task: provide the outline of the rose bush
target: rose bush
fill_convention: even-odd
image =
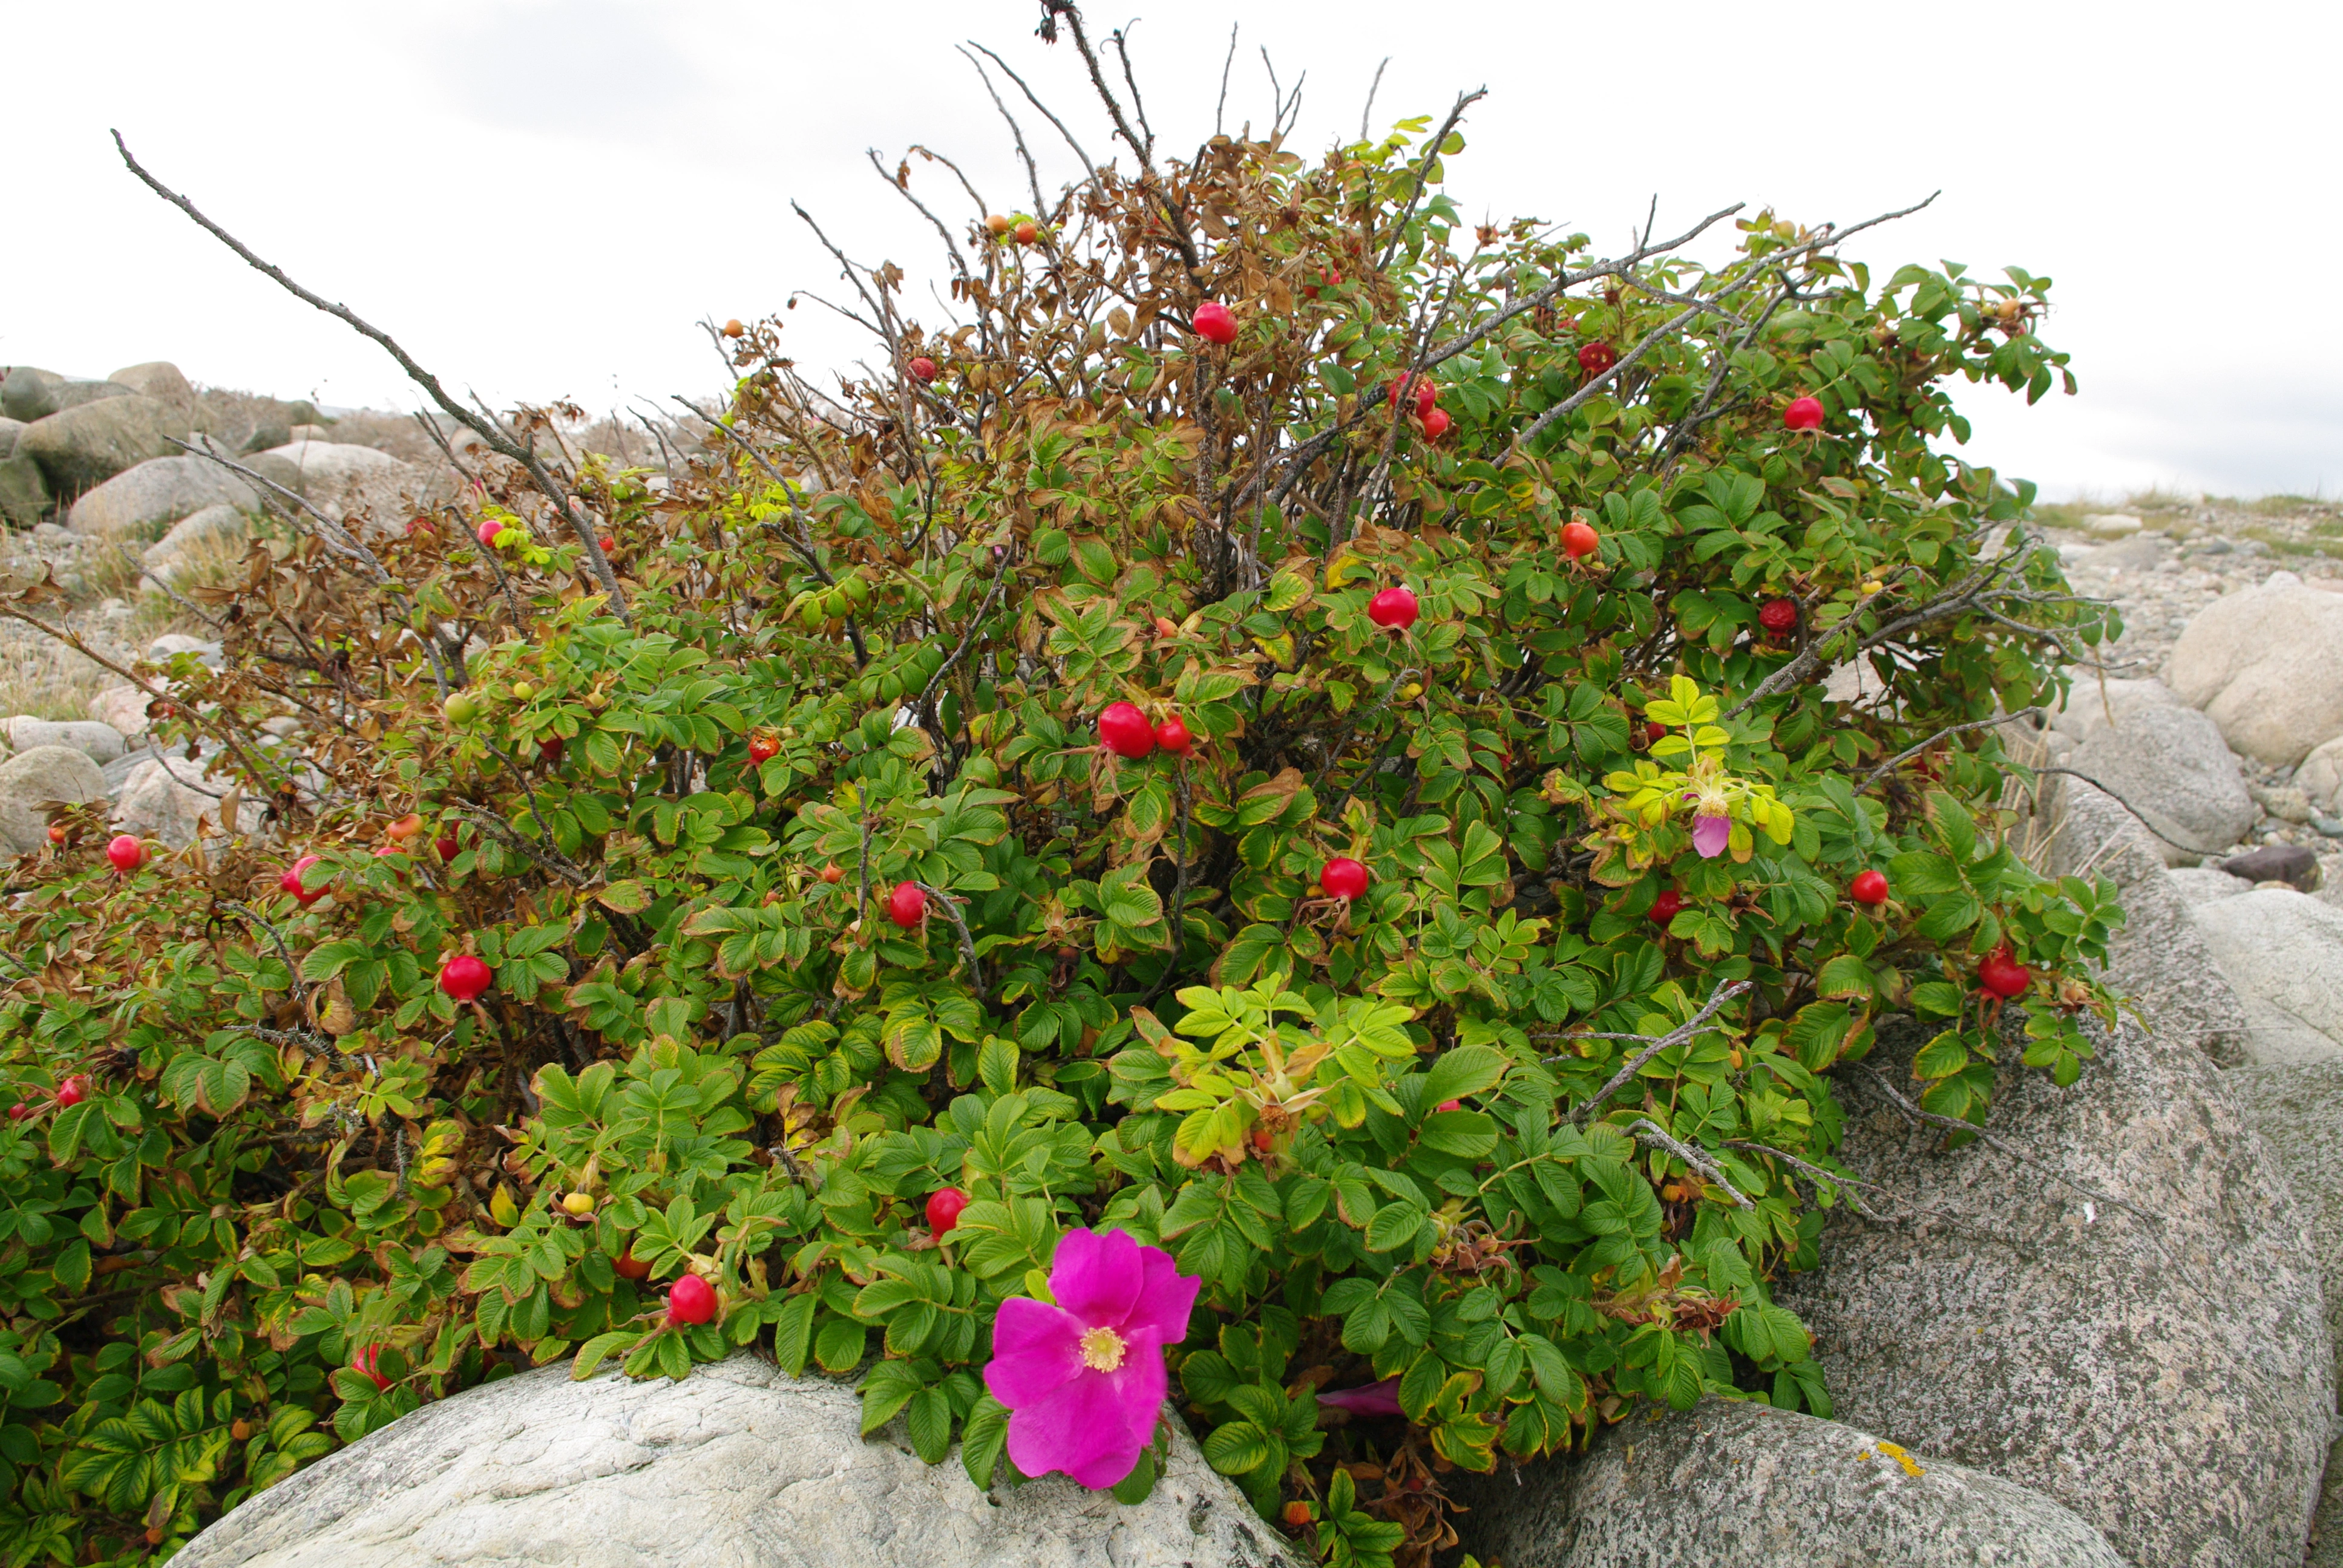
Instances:
[[[1210,1461],[1338,1563],[1420,1562],[1450,1541],[1439,1476],[1561,1449],[1636,1401],[1725,1392],[1828,1412],[1805,1333],[1769,1282],[1815,1261],[1842,1113],[1834,1081],[1891,1011],[1936,1021],[1916,1091],[1932,1111],[1977,1120],[2006,1051],[2072,1081],[2114,907],[2107,886],[2040,878],[2009,839],[2000,713],[2051,697],[2057,654],[2110,631],[2021,525],[2031,493],[1949,453],[1958,379],[2043,395],[2066,364],[2037,335],[2047,281],[1907,267],[1877,283],[1829,230],[1738,215],[1610,259],[1534,222],[1473,228],[1440,191],[1457,116],[1304,160],[1277,144],[1218,136],[1175,162],[1141,134],[1019,232],[978,204],[941,229],[952,323],[918,325],[900,269],[849,265],[844,302],[882,341],[881,372],[819,387],[785,356],[774,321],[727,330],[739,380],[663,471],[558,458],[531,437],[559,408],[490,424],[460,518],[362,538],[287,500],[292,542],[256,546],[240,582],[206,597],[226,658],[154,670],[156,728],[268,813],[254,837],[225,801],[195,845],[115,869],[97,808],[62,810],[65,841],[13,869],[0,1027],[13,1118],[0,1128],[0,1527],[12,1563],[161,1550],[311,1457],[463,1385],[556,1358],[674,1376],[744,1344],[861,1381],[867,1419],[990,1483],[1021,1448],[1001,1392],[1049,1396],[994,1340],[1082,1325],[1088,1366],[1161,1352]],[[1200,1291],[1185,1340],[1051,1296],[1083,1232],[1118,1232]],[[17,580],[0,608],[39,621],[47,584]],[[1862,702],[1825,695],[1842,665],[1873,675]]]

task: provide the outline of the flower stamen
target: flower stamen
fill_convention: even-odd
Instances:
[[[1122,1364],[1128,1347],[1124,1338],[1111,1328],[1099,1326],[1086,1330],[1080,1341],[1080,1350],[1082,1362],[1090,1369],[1102,1372],[1115,1372]]]

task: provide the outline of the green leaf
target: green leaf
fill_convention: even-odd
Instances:
[[[988,1393],[980,1396],[964,1421],[961,1437],[961,1458],[970,1479],[981,1492],[990,1488],[998,1463],[1005,1447],[1009,1413],[1008,1409]]]

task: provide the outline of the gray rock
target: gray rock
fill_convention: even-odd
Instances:
[[[45,746],[65,746],[77,749],[102,764],[121,757],[125,749],[124,736],[108,725],[94,720],[54,721],[28,716],[18,716],[0,721],[0,735],[5,735],[10,749],[20,752]]]
[[[47,511],[53,500],[46,477],[31,455],[18,451],[0,461],[0,517],[25,527],[34,524]]]
[[[2176,863],[2192,854],[2215,853],[2236,844],[2255,825],[2256,809],[2219,729],[2207,716],[2184,708],[2142,703],[2111,727],[2100,722],[2076,748],[2066,765],[2130,805],[2165,839],[2159,848],[2166,860]]]
[[[1500,1560],[1509,1568],[2127,1568],[2098,1530],[2058,1503],[1994,1475],[1914,1454],[1855,1428],[1755,1403],[1710,1400],[1690,1411],[1639,1414],[1600,1432],[1584,1462],[1547,1461],[1527,1469],[1520,1484],[1503,1477],[1469,1487],[1472,1508],[1459,1522],[1466,1548],[1482,1560]]]
[[[2297,1205],[2308,1221],[2326,1289],[2327,1319],[2338,1354],[2337,1376],[2343,1381],[2343,1060],[2307,1063],[2240,1067],[2228,1076],[2239,1103],[2283,1169]]]
[[[0,842],[17,854],[46,845],[47,818],[40,807],[45,801],[81,802],[104,795],[104,781],[97,764],[80,749],[52,744],[25,749],[0,763]]]
[[[2237,992],[2249,1022],[2247,1054],[2255,1062],[2298,1062],[2343,1058],[2343,910],[2289,888],[2264,885],[2241,897],[2197,906],[2190,912],[2227,980]]]
[[[2325,741],[2343,734],[2343,596],[2308,588],[2292,572],[2273,572],[2260,586],[2223,597],[2197,614],[2174,645],[2165,672],[2167,683],[2186,701],[2213,718],[2232,749],[2271,764],[2292,768]]]
[[[154,360],[115,371],[107,380],[126,387],[136,392],[180,407],[192,409],[196,402],[196,391],[175,364]]]
[[[129,684],[118,684],[101,689],[88,702],[87,710],[92,718],[111,727],[127,739],[144,735],[150,726],[146,709],[152,699],[147,692]]]
[[[188,761],[181,752],[159,755],[149,745],[124,773],[116,791],[115,824],[119,830],[159,840],[176,849],[196,841],[206,816],[216,825],[229,782],[206,775],[207,759]],[[248,799],[240,800],[237,828],[246,832],[257,831],[262,823],[263,807]]]
[[[213,506],[196,512],[176,524],[166,537],[144,553],[144,563],[149,572],[175,582],[201,559],[241,556],[251,537],[249,520],[232,506]],[[141,591],[157,591],[152,578],[142,578]]]
[[[2107,538],[2120,538],[2137,534],[2143,527],[2143,520],[2137,516],[2123,514],[2094,514],[2085,516],[2082,520],[2084,529],[2093,537]]]
[[[295,441],[256,457],[250,467],[299,492],[310,502],[337,518],[365,511],[386,528],[394,518],[404,522],[404,496],[419,488],[424,476],[401,460],[372,447],[331,442]],[[281,470],[266,466],[272,460],[291,465],[296,476],[291,481],[280,477]]]
[[[2050,728],[2081,741],[2097,730],[2120,724],[2144,708],[2185,706],[2162,681],[2151,678],[2131,679],[2111,678],[2101,679],[2078,678],[2058,708],[2049,712]]]
[[[2293,779],[2293,786],[2301,790],[2315,807],[2343,811],[2343,735],[2316,747],[2298,768]]]
[[[955,1460],[928,1467],[888,1428],[867,1442],[859,1437],[859,1402],[848,1386],[813,1378],[794,1380],[761,1360],[740,1353],[677,1383],[604,1373],[580,1384],[558,1363],[431,1403],[254,1497],[192,1541],[174,1560],[182,1568],[533,1568],[589,1563],[595,1568],[1297,1568],[1307,1560],[1262,1523],[1228,1482],[1207,1468],[1185,1431],[1176,1432],[1169,1469],[1145,1503],[1128,1508],[1059,1476],[980,1493]]]
[[[13,453],[17,437],[25,427],[25,422],[5,417],[0,417],[0,459],[4,459]]]
[[[67,512],[68,526],[85,533],[120,534],[156,539],[177,521],[210,507],[225,506],[245,512],[257,512],[258,499],[251,487],[237,476],[207,458],[185,455],[154,458],[124,471],[83,495]]]
[[[27,424],[57,411],[57,403],[48,389],[65,378],[56,374],[32,367],[12,366],[0,370],[0,411],[11,418]]]
[[[1901,1192],[1929,1217],[1909,1231],[1833,1221],[1818,1271],[1785,1281],[1776,1298],[1806,1318],[1842,1420],[2043,1493],[2095,1524],[2129,1563],[2200,1568],[2290,1568],[2298,1563],[2329,1442],[2335,1370],[2311,1241],[2273,1158],[2245,1121],[2187,1020],[2201,1012],[2204,976],[2172,935],[2189,921],[2144,838],[2104,800],[2070,799],[2051,869],[2090,863],[2122,884],[2132,919],[2119,932],[2115,975],[2167,972],[2138,997],[2156,1035],[2129,1025],[2097,1038],[2097,1056],[2066,1090],[2005,1054],[1987,1127],[2052,1170],[2159,1216],[2151,1223],[2083,1197],[1982,1142],[1947,1152],[1936,1131],[1912,1131],[1857,1068],[1845,1073],[1851,1110],[1841,1155],[1852,1171]],[[1905,1084],[1922,1030],[1887,1030],[1867,1067]],[[2258,892],[2198,907],[2200,914],[2270,894]]]
[[[2318,853],[2308,846],[2287,843],[2271,843],[2220,861],[2219,868],[2224,873],[2253,883],[2285,882],[2304,892],[2315,891],[2322,879]]]
[[[48,389],[52,400],[59,412],[100,401],[136,395],[134,389],[110,381],[65,379],[51,384]]]
[[[2184,902],[2191,905],[2222,898],[2234,897],[2250,891],[2255,884],[2215,867],[2175,868],[2167,872],[2171,885]]]
[[[2313,1522],[2304,1568],[2343,1568],[2343,1439],[2339,1439],[2330,1451],[2328,1483]]]
[[[132,394],[65,409],[32,423],[19,437],[16,456],[29,456],[39,465],[54,491],[70,493],[91,487],[138,464],[173,452],[172,439],[185,440],[192,432],[186,415],[159,401]]]
[[[172,633],[156,638],[147,648],[145,657],[149,661],[163,663],[182,653],[191,653],[210,668],[220,668],[223,655],[222,645],[219,641],[209,641],[185,634]]]
[[[247,453],[256,454],[282,447],[291,440],[290,427],[282,422],[267,421],[258,426],[243,444],[243,450]]]

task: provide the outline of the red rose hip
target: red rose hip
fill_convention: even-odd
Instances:
[[[1783,420],[1785,427],[1794,431],[1809,431],[1818,428],[1824,419],[1824,408],[1819,399],[1808,394],[1794,399],[1784,408]]]
[[[1397,586],[1379,591],[1370,601],[1367,611],[1369,618],[1374,625],[1396,631],[1404,631],[1415,622],[1420,614],[1419,601],[1413,591],[1403,586]]]
[[[1424,412],[1421,417],[1421,423],[1425,437],[1435,442],[1444,436],[1452,425],[1451,417],[1443,410],[1434,407]]]
[[[636,1258],[629,1246],[611,1262],[614,1271],[621,1278],[638,1282],[647,1278],[650,1271],[650,1264]]]
[[[473,1002],[490,987],[493,976],[489,966],[479,958],[468,954],[459,954],[447,960],[443,965],[438,977],[438,985],[443,992],[459,1003]]]
[[[681,1324],[695,1325],[706,1323],[714,1314],[717,1304],[716,1293],[705,1280],[695,1274],[687,1273],[677,1280],[668,1292],[669,1315],[671,1322]]]
[[[459,851],[460,846],[453,831],[437,836],[433,846],[443,864],[452,862]]]
[[[960,1216],[970,1201],[968,1193],[957,1188],[945,1188],[931,1193],[925,1202],[925,1215],[931,1232],[938,1237],[945,1235],[956,1227]]]
[[[1660,892],[1654,900],[1647,914],[1651,921],[1665,928],[1684,907],[1684,900],[1676,890],[1670,888]]]
[[[760,733],[753,736],[749,739],[747,747],[748,755],[753,763],[760,765],[778,755],[780,746],[779,739],[773,735]]]
[[[2016,961],[2007,945],[1997,948],[1982,961],[1979,967],[1979,981],[1984,990],[1998,999],[2006,1000],[2021,995],[2030,985],[2032,976],[2027,967]]]
[[[1157,745],[1154,729],[1137,707],[1127,701],[1118,701],[1106,708],[1099,717],[1098,729],[1101,744],[1117,755],[1131,759],[1144,759]]]
[[[1237,323],[1232,314],[1225,305],[1213,301],[1207,301],[1198,306],[1193,316],[1193,327],[1197,335],[1217,345],[1226,346],[1233,342],[1238,335]]]
[[[116,836],[110,840],[106,852],[107,859],[118,872],[126,875],[139,869],[146,860],[146,850],[142,841],[135,836],[125,834]]]
[[[494,519],[481,521],[476,530],[476,538],[482,548],[491,549],[496,548],[496,544],[503,525]]]
[[[1889,883],[1885,874],[1875,869],[1870,869],[1858,873],[1850,883],[1850,895],[1856,902],[1874,907],[1885,903],[1889,896]]]
[[[1386,399],[1393,408],[1398,407],[1403,396],[1409,396],[1411,387],[1416,414],[1422,419],[1433,410],[1437,397],[1437,387],[1428,376],[1407,376],[1393,381]]]
[[[922,356],[914,357],[909,362],[908,370],[913,378],[924,384],[933,382],[937,374],[937,366],[931,358]]]
[[[60,1109],[68,1108],[81,1103],[88,1095],[88,1079],[80,1075],[66,1077],[55,1093],[55,1101]]]
[[[1594,553],[1599,548],[1600,536],[1594,528],[1582,519],[1574,519],[1563,528],[1561,538],[1562,548],[1566,558],[1574,562]]]
[[[909,929],[918,926],[924,917],[927,902],[926,894],[914,881],[905,880],[898,883],[888,897],[886,910],[889,919],[900,928]]]
[[[310,867],[319,863],[320,857],[312,854],[300,857],[279,879],[279,890],[296,899],[305,909],[324,897],[328,890],[322,886],[312,889],[304,879],[304,875]]]
[[[1154,738],[1157,744],[1163,750],[1183,758],[1191,754],[1192,739],[1181,719],[1175,717],[1165,719],[1154,729]]]
[[[1767,631],[1777,634],[1788,632],[1796,625],[1798,615],[1797,604],[1790,598],[1778,597],[1768,600],[1760,608],[1758,614],[1759,624]]]
[[[1329,897],[1348,900],[1359,898],[1366,892],[1370,880],[1368,869],[1359,860],[1345,857],[1338,857],[1328,860],[1322,869],[1319,880],[1322,890]]]

